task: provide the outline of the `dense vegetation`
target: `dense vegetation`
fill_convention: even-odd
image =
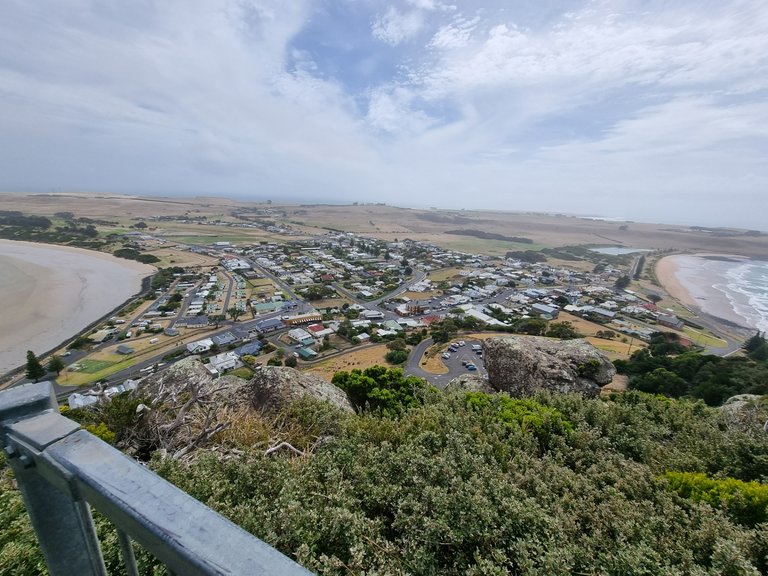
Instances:
[[[58,213],[57,218],[64,220],[63,225],[54,226],[54,222],[47,217],[34,215],[26,215],[17,211],[0,211],[0,238],[61,244],[67,244],[80,247],[95,249],[103,248],[107,243],[98,239],[99,233],[94,225],[95,221],[85,218],[76,218],[68,213]]]
[[[316,572],[323,574],[706,574],[759,574],[768,571],[768,525],[761,523],[765,513],[764,486],[750,483],[768,481],[768,441],[762,429],[764,410],[735,422],[703,404],[631,392],[606,400],[548,395],[523,400],[459,391],[445,393],[422,387],[404,394],[397,410],[362,409],[351,416],[325,404],[303,400],[272,417],[252,414],[219,439],[224,451],[236,447],[241,455],[230,459],[202,451],[191,464],[156,458],[150,463],[160,474]],[[3,574],[41,574],[42,561],[18,496],[6,474],[0,493],[0,564]],[[104,521],[97,519],[110,569],[119,565],[116,540]],[[280,438],[309,453],[307,457],[265,454],[265,448]],[[376,374],[347,373],[380,385],[386,381],[403,384],[397,370],[381,368]],[[129,425],[122,420],[130,410],[118,404],[119,417],[101,416],[111,426]],[[143,574],[153,574],[149,557],[138,555]]]
[[[533,244],[533,240],[529,238],[513,236],[511,236],[474,229],[458,229],[454,230],[448,230],[443,233],[447,234],[471,236],[483,239],[504,241],[516,243]]]
[[[161,261],[156,256],[146,253],[142,253],[135,249],[131,248],[121,248],[114,251],[113,255],[121,258],[135,260],[143,263],[150,264]]]
[[[745,393],[762,395],[768,393],[768,346],[763,335],[758,333],[747,341],[744,347],[746,355],[723,357],[704,354],[686,349],[669,334],[655,333],[647,348],[635,352],[629,361],[616,361],[617,369],[621,372],[629,375],[629,383],[632,388],[645,392],[658,393],[677,398],[687,396],[704,400],[708,405],[717,406],[731,396]]]

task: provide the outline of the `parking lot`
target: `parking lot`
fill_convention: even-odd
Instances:
[[[449,370],[452,379],[466,373],[476,375],[487,378],[487,373],[482,355],[473,350],[473,346],[480,346],[480,351],[482,348],[482,342],[478,340],[464,340],[464,346],[458,346],[457,350],[453,350],[449,347],[443,352],[442,361]],[[476,366],[477,370],[472,370],[465,365],[472,364]],[[451,342],[460,343],[458,339]],[[451,355],[446,359],[446,354]]]

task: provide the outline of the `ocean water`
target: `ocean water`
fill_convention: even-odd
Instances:
[[[675,261],[677,268],[676,277],[703,311],[714,316],[727,319],[749,328],[768,332],[768,261],[764,261],[730,258],[726,259],[698,256],[676,256]]]
[[[749,327],[768,332],[768,262],[762,261],[747,261],[730,267],[724,274],[724,282],[714,285],[715,289],[722,291],[737,314],[745,319]]]

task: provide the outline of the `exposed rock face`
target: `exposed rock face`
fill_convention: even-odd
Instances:
[[[300,372],[292,368],[268,366],[258,371],[249,383],[249,391],[254,406],[269,410],[276,410],[299,398],[307,396],[318,399],[327,401],[350,413],[354,411],[344,391],[334,385],[319,377],[306,373]]]
[[[766,410],[766,406],[762,395],[742,394],[728,398],[719,409],[722,415],[723,419],[729,427],[745,430],[750,430],[763,432],[768,431],[768,414]]]
[[[270,367],[260,370],[250,382],[230,375],[214,379],[196,358],[188,358],[180,361],[161,373],[147,377],[140,385],[139,393],[149,397],[152,408],[141,406],[144,439],[177,457],[181,457],[204,445],[218,433],[237,424],[237,420],[254,411],[277,411],[294,400],[306,396],[328,401],[347,412],[354,411],[343,391],[325,380],[287,367]],[[135,439],[128,439],[126,448],[135,443]]]
[[[463,374],[458,377],[450,381],[445,390],[461,390],[475,392],[479,392],[492,393],[497,392],[489,384],[486,380],[479,376],[468,374]]]
[[[484,356],[490,384],[493,389],[507,392],[513,396],[521,397],[530,395],[538,390],[549,390],[564,393],[578,392],[587,396],[596,396],[601,391],[601,386],[610,382],[616,372],[615,367],[605,356],[590,344],[582,339],[560,341],[541,337],[517,337],[512,336],[491,338],[484,341]]]

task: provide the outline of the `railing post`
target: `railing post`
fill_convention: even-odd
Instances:
[[[8,426],[45,413],[58,413],[58,406],[50,381],[19,386],[0,392],[0,437],[9,464],[14,473],[50,572],[51,576],[69,576],[73,574],[88,576],[105,576],[106,572],[88,505],[83,500],[53,484],[35,469],[35,461],[30,451],[43,450],[45,446],[23,446],[8,434]],[[78,426],[50,431],[45,440],[47,446],[77,431]]]

